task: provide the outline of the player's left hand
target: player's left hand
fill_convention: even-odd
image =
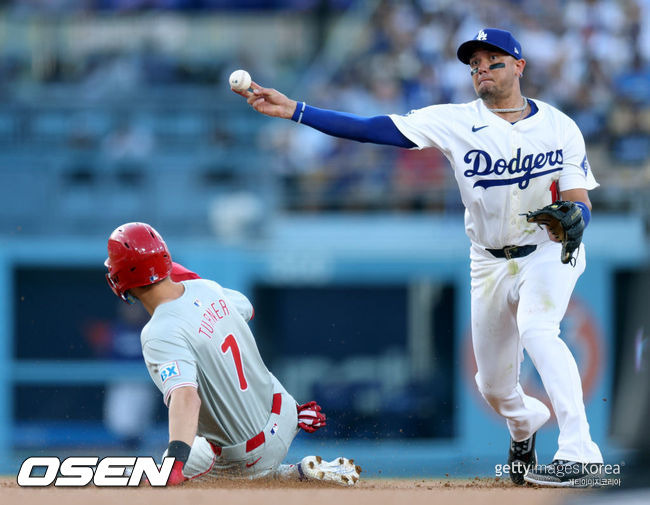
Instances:
[[[326,426],[326,418],[325,414],[321,412],[321,407],[314,401],[312,401],[302,405],[297,405],[298,419],[298,426],[305,431],[309,433],[313,433],[320,428]]]
[[[565,264],[570,263],[575,266],[575,259],[572,254],[580,245],[585,226],[580,207],[572,201],[558,201],[534,211],[528,212],[525,217],[529,223],[536,223],[540,226],[545,226],[551,240],[562,243],[561,261]]]

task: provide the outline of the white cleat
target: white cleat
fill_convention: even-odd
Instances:
[[[319,456],[307,456],[297,465],[302,478],[309,480],[314,480],[326,482],[331,482],[345,486],[354,486],[359,479],[362,471],[360,466],[354,464],[354,460],[340,457],[330,462],[325,461]]]

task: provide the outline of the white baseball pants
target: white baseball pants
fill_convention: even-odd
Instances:
[[[510,434],[515,441],[523,441],[537,431],[550,417],[549,409],[540,401],[524,392],[519,382],[520,364],[523,360],[523,348],[527,351],[541,378],[559,423],[559,447],[553,459],[595,463],[602,463],[602,456],[598,447],[591,439],[584,406],[581,381],[576,362],[564,341],[559,338],[560,326],[577,280],[585,269],[586,261],[584,245],[579,248],[575,267],[560,263],[560,244],[549,241],[539,245],[537,250],[525,257],[509,260],[495,257],[475,244],[471,248],[471,307],[473,348],[478,369],[475,379],[482,396],[495,411],[505,418]]]

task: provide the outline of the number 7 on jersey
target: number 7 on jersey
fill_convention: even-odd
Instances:
[[[227,354],[229,350],[231,351],[236,371],[238,376],[240,389],[244,392],[248,387],[247,381],[244,373],[240,350],[236,340],[233,334],[228,334],[222,343],[221,350],[223,354]]]

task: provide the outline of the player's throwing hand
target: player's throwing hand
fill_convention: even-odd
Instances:
[[[296,109],[297,103],[275,89],[262,87],[254,81],[251,84],[251,90],[238,91],[233,89],[233,91],[247,99],[247,101],[256,111],[269,116],[287,119],[291,119]]]

